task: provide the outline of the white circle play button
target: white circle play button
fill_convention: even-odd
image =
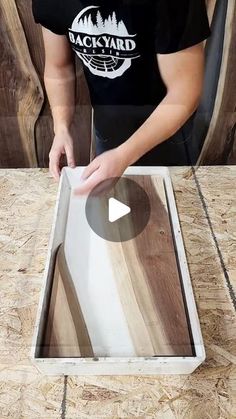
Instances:
[[[118,178],[110,178],[96,186],[91,192],[87,199],[85,208],[87,221],[94,232],[105,240],[116,242],[126,241],[132,239],[142,232],[149,220],[151,210],[149,198],[144,189],[135,181],[125,176]]]

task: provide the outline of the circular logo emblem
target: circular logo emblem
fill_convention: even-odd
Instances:
[[[127,28],[122,20],[118,21],[115,11],[103,17],[99,10],[99,6],[88,6],[80,11],[80,12],[74,20],[69,31],[69,37],[72,47],[88,69],[95,75],[106,77],[112,79],[122,75],[131,65],[131,60],[140,56],[137,50],[136,43],[136,34],[129,34]]]

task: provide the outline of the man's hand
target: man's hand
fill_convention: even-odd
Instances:
[[[60,159],[62,154],[66,154],[67,161],[68,167],[75,167],[75,163],[73,147],[73,140],[68,130],[63,130],[63,131],[56,133],[53,142],[49,155],[49,168],[50,172],[57,182],[59,180],[61,171],[60,168]]]
[[[82,182],[80,186],[74,189],[74,195],[86,195],[90,193],[98,184],[110,178],[119,177],[123,174],[128,165],[124,158],[124,155],[122,155],[119,148],[115,148],[105,152],[98,156],[85,168],[81,177]]]
[[[55,180],[59,181],[60,173],[60,159],[62,154],[66,154],[68,166],[75,166],[73,147],[73,141],[69,129],[73,121],[75,106],[75,79],[74,56],[69,42],[66,35],[58,35],[43,27],[42,29],[45,51],[44,82],[52,113],[55,137],[49,155],[49,168],[51,173]]]

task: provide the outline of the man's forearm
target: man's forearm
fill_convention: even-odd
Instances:
[[[121,154],[127,161],[127,166],[132,164],[154,147],[171,137],[188,119],[195,110],[199,102],[199,96],[188,97],[184,102],[183,97],[183,90],[180,88],[168,93],[162,101],[147,119],[132,136],[118,147],[121,152]]]
[[[54,130],[55,134],[60,131],[61,132],[64,130],[68,130],[72,122],[75,110],[75,74],[73,65],[69,63],[69,65],[58,68],[54,66],[45,66],[44,79],[45,87],[48,97],[52,113],[54,126]]]

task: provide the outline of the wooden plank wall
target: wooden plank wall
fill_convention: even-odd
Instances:
[[[215,102],[209,128],[197,163],[201,165],[236,164],[236,78],[236,74],[235,70],[236,66],[236,2],[231,0],[224,0],[226,8],[226,14],[224,36],[222,51],[217,51],[222,57]],[[210,69],[211,73],[215,69]],[[213,76],[209,73],[209,78]]]
[[[34,23],[31,9],[27,0],[1,0],[0,7],[0,53],[1,57],[0,78],[1,95],[0,100],[0,167],[48,167],[48,156],[53,139],[52,120],[48,102],[43,85],[44,52],[40,27]],[[235,104],[236,100],[235,77],[235,59],[236,35],[235,31],[236,11],[235,2],[229,0],[226,19],[223,57],[213,115],[210,124],[198,161],[199,164],[232,164],[236,163],[235,140]],[[91,129],[91,109],[88,91],[80,63],[76,59],[77,85],[77,102],[74,129],[76,164],[87,164],[89,160]],[[211,22],[217,0],[206,0],[209,18]]]
[[[34,23],[31,9],[28,0],[1,0],[0,7],[0,53],[1,57],[0,78],[1,95],[0,100],[0,167],[4,168],[33,167],[48,167],[48,156],[53,138],[52,120],[48,102],[43,84],[44,51],[40,27]],[[87,164],[89,160],[90,144],[91,109],[88,91],[79,62],[77,62],[77,98],[76,115],[74,128],[76,164]]]
[[[1,95],[0,106],[1,111],[0,118],[0,131],[1,135],[0,148],[0,163],[1,167],[36,167],[37,163],[35,146],[33,134],[34,126],[40,112],[44,99],[43,93],[39,79],[31,59],[26,39],[18,13],[15,2],[13,1],[2,0],[0,8],[0,20],[1,18],[0,33],[1,67],[0,78]]]

